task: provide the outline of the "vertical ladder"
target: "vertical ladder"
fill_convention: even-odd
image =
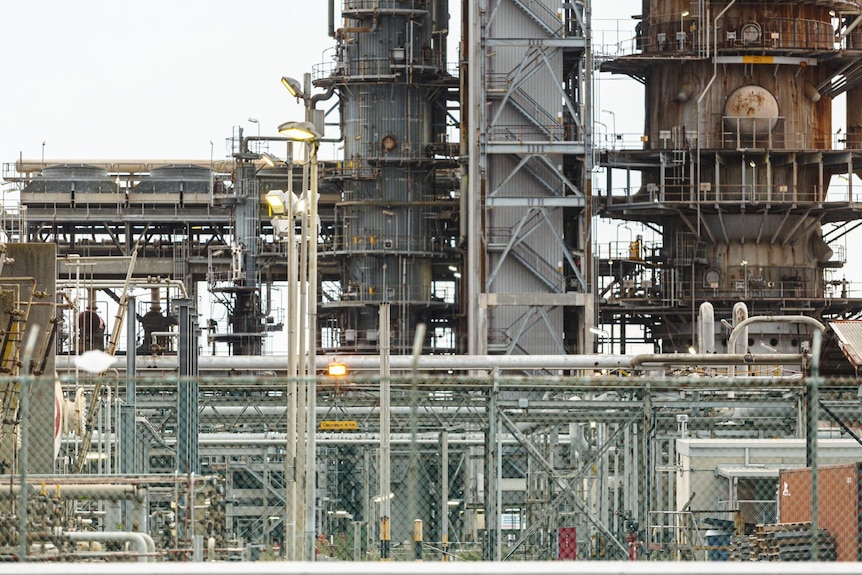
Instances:
[[[188,244],[188,240],[183,240],[178,246],[174,243],[173,252],[173,279],[183,282],[185,284],[188,267],[188,257],[189,253]]]

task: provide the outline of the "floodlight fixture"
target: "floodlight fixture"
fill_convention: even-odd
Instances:
[[[275,189],[268,191],[265,196],[265,200],[273,214],[278,215],[286,214],[287,202],[287,197],[284,191]]]
[[[261,152],[261,158],[266,165],[271,168],[274,168],[285,163],[285,162],[276,156],[267,152]]]
[[[281,82],[292,96],[299,99],[305,97],[303,92],[302,87],[298,80],[286,76],[281,77]]]
[[[322,136],[316,131],[314,126],[311,122],[303,121],[299,122],[295,121],[289,121],[281,124],[278,128],[279,133],[293,141],[304,142],[320,140]]]

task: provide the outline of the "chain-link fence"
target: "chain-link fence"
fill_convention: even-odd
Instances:
[[[127,378],[112,370],[98,377],[11,378],[2,382],[3,425],[0,440],[0,553],[5,560],[342,560],[346,561],[605,560],[743,561],[859,560],[862,531],[859,511],[862,494],[859,382],[816,378],[710,377],[705,373],[667,375],[667,369],[571,376],[507,377],[490,372],[472,376],[371,377],[352,374],[289,382],[278,376],[179,378],[174,375]]]

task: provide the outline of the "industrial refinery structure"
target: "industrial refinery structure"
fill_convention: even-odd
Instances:
[[[0,259],[4,372],[0,455],[5,488],[0,489],[0,556],[11,560],[29,553],[65,560],[119,557],[170,559],[249,558],[266,552],[311,561],[319,551],[352,560],[409,558],[469,559],[709,559],[705,525],[742,537],[746,525],[779,523],[776,496],[779,469],[860,459],[858,384],[837,377],[857,372],[861,300],[851,297],[838,245],[862,217],[854,188],[862,161],[862,1],[649,0],[610,50],[593,48],[591,1],[463,0],[461,30],[450,29],[449,1],[438,0],[329,0],[329,29],[336,55],[300,79],[281,80],[306,109],[303,121],[284,123],[278,136],[231,134],[229,157],[216,161],[21,160],[4,166],[3,179],[20,194],[20,212],[3,214],[7,243]],[[644,84],[646,125],[637,139],[597,140],[594,88],[599,73],[626,75]],[[650,231],[621,240],[599,225],[599,216]],[[839,140],[832,122],[833,98],[847,95],[847,123]],[[321,141],[339,141],[341,157],[318,159]],[[448,45],[459,38],[459,62],[447,62]],[[83,539],[115,546],[81,551]],[[202,318],[203,300],[223,311]],[[271,348],[272,334],[287,338],[284,349]],[[328,374],[330,364],[346,368],[347,375]]]

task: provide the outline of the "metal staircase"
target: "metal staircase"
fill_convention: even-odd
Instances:
[[[265,517],[259,516],[246,526],[240,535],[246,540],[268,540],[271,533],[284,523],[286,506],[286,486],[283,476],[276,474],[267,474],[266,479],[261,472],[244,463],[231,463],[232,469],[243,471],[260,483],[261,489],[265,491],[264,497],[268,499],[274,495],[277,502],[276,508]]]
[[[544,31],[551,37],[562,37],[564,29],[564,24],[558,13],[549,8],[546,3],[540,0],[512,0],[512,3],[522,11]]]

